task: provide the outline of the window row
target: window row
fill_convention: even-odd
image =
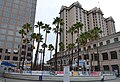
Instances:
[[[5,53],[12,54],[10,53],[17,54],[18,54],[19,51],[17,50],[13,50],[13,51],[10,49],[5,49]],[[28,51],[32,51],[32,48],[28,47]],[[3,51],[2,47],[1,49],[0,47],[0,53],[4,52]],[[24,51],[22,51],[23,56],[26,52]],[[28,52],[28,54],[29,54],[29,53]],[[31,54],[31,53],[30,52],[30,54]]]
[[[18,54],[18,50],[13,50],[13,51],[10,49],[5,49],[5,53],[12,54],[10,53],[17,54]],[[3,51],[2,47],[1,49],[0,47],[0,53],[4,52]]]
[[[12,60],[17,61],[18,61],[18,57],[14,56],[13,56]],[[6,56],[5,55],[4,60],[10,60],[10,56]],[[2,56],[0,54],[0,60]]]

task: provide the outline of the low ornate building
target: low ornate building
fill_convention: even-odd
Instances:
[[[99,56],[100,70],[104,70],[111,71],[117,70],[119,73],[120,67],[120,32],[119,32],[112,34],[108,36],[103,37],[101,38],[97,41],[88,42],[84,48],[86,49],[84,51],[82,47],[80,47],[79,51],[80,49],[79,56],[80,60],[84,60],[86,61],[88,66],[96,71],[98,70],[98,59],[97,57]],[[61,68],[64,68],[62,67],[70,64],[69,61],[72,55],[71,54],[71,50],[65,50],[67,51],[59,52],[57,55],[57,60],[58,70],[61,70]],[[76,62],[74,61],[79,57],[77,56],[78,52],[77,54],[78,50],[77,47],[73,49],[73,61],[72,63]],[[53,54],[53,58],[48,61],[48,63],[50,63],[52,68],[53,66],[54,68],[54,56]],[[98,49],[98,53],[99,55],[97,55],[97,51]]]

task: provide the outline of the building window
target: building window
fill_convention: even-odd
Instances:
[[[15,61],[19,60],[17,59],[19,58],[14,56],[13,59]]]
[[[26,46],[24,45],[21,46],[23,47],[21,48],[26,49]]]
[[[117,59],[117,52],[116,51],[112,51],[110,52],[111,56],[111,59]]]
[[[15,54],[18,54],[18,50],[13,50],[14,55]]]
[[[97,54],[93,53],[95,54],[91,54],[91,58],[93,61],[97,61],[99,57],[98,58],[99,54],[97,57]]]
[[[94,49],[96,46],[96,44],[93,44]]]
[[[60,64],[60,61],[58,61],[58,64]]]
[[[103,44],[103,42],[100,42],[99,45],[102,46]]]
[[[0,33],[2,34],[6,34],[6,30],[4,29],[0,29],[1,30]]]
[[[76,48],[75,51],[76,52],[77,52]]]
[[[22,51],[22,55],[25,55],[27,53],[24,51]]]
[[[20,61],[23,61],[24,58],[22,57],[21,56]]]
[[[108,40],[107,39],[106,44],[110,44],[110,40]]]
[[[31,61],[31,59],[27,59],[27,61]]]
[[[81,56],[79,56],[80,61],[81,60]]]
[[[66,60],[64,60],[64,64],[66,64]]]
[[[28,47],[28,51],[32,51],[32,48],[30,47]]]
[[[118,38],[114,38],[114,42],[118,42]]]
[[[105,71],[109,71],[109,66],[107,65],[103,65],[104,72]]]
[[[81,48],[79,48],[79,51],[81,51]]]
[[[108,53],[106,52],[104,53],[102,53],[103,59],[104,60],[108,60]]]
[[[94,54],[94,61],[97,61],[99,57],[98,56],[100,55]]]
[[[8,36],[7,39],[7,41],[13,41],[15,39],[11,36]]]
[[[84,60],[85,60],[89,59],[89,55],[87,54],[84,55]]]
[[[31,57],[31,53],[28,53],[27,56]]]
[[[1,37],[0,35],[0,40],[3,40],[3,42],[6,38],[5,34],[4,36],[3,34]]]
[[[1,54],[3,49],[1,48],[0,48],[0,52]]]
[[[118,73],[119,67],[118,65],[111,65],[113,71],[117,70]]]
[[[90,47],[92,46],[88,46],[88,49],[92,48]]]
[[[5,55],[4,60],[10,60],[10,56],[6,56]]]
[[[10,54],[12,52],[11,49],[6,49],[6,53]]]
[[[6,44],[6,48],[11,48],[12,47],[12,43],[8,42]]]

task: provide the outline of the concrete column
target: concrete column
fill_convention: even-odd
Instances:
[[[111,60],[111,55],[109,51],[107,51],[108,55],[108,60]]]
[[[117,58],[120,59],[120,55],[119,50],[116,50],[117,54]]]

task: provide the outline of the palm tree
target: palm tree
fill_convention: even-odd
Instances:
[[[39,49],[39,53],[41,53],[40,56],[40,66],[39,67],[41,71],[42,69],[42,59],[43,49]]]
[[[82,31],[83,27],[83,24],[79,22],[76,22],[76,24],[74,24],[75,30],[76,28],[75,32],[79,33],[77,35],[77,39],[79,36],[80,29]],[[77,43],[78,51],[78,58],[77,63],[78,61],[77,66],[78,68],[79,66],[79,42]],[[81,33],[82,33],[82,32],[81,32]]]
[[[58,35],[60,31],[60,25],[63,25],[64,24],[63,19],[62,19],[58,17],[54,18],[53,24],[57,27],[53,29],[56,34],[56,38],[55,49],[55,69],[57,72],[57,54],[58,42]]]
[[[59,49],[61,53],[60,53],[61,55],[64,50],[64,44],[65,43],[61,42],[59,44]],[[60,65],[61,63],[60,67],[61,72],[63,70],[62,65],[62,54],[60,57],[61,61]]]
[[[70,55],[69,60],[70,70],[74,69],[72,67],[72,59],[70,53],[71,49],[73,49],[75,45],[74,43],[71,43],[66,46],[66,47],[69,51],[69,57]]]
[[[98,67],[98,71],[100,71],[100,64],[99,60],[98,47],[98,40],[100,37],[101,32],[102,33],[101,29],[97,27],[96,27],[90,31],[90,36],[91,38],[90,39],[91,41],[96,40],[97,42],[97,57]]]
[[[61,42],[59,44],[59,49],[60,51],[64,51],[64,44],[65,43]]]
[[[44,69],[44,57],[45,53],[44,55],[45,51],[44,53],[44,48],[47,48],[47,44],[44,43],[41,45],[43,49],[42,61],[42,72]]]
[[[85,47],[87,43],[87,41],[89,38],[89,33],[87,32],[84,33],[81,33],[77,39],[76,42],[79,43],[80,43],[80,44],[83,48],[83,52],[87,49]],[[85,66],[83,69],[85,70]],[[83,54],[84,56],[84,53]]]
[[[47,39],[47,34],[50,33],[51,27],[50,28],[48,24],[45,24],[42,28],[44,32],[45,30],[45,40],[44,44],[46,45]],[[44,70],[44,62],[45,50],[45,48],[47,47],[43,46],[43,57],[42,66],[42,70]]]
[[[22,65],[22,69],[24,69],[24,62],[26,58],[28,51],[28,43],[30,43],[30,39],[28,34],[32,31],[32,29],[31,24],[27,23],[22,26],[22,30],[24,30],[24,34],[23,37],[24,35],[23,43],[25,43],[26,47],[26,48],[23,60]]]
[[[52,51],[54,50],[54,46],[51,44],[48,45],[48,49],[50,52],[50,60],[52,56]],[[50,71],[51,69],[51,61],[50,63]]]
[[[75,30],[75,27],[73,26],[68,30],[68,33],[71,33],[71,36],[72,38],[71,38],[72,39],[72,44],[73,44],[73,34]],[[71,54],[72,55],[72,60],[71,60],[73,64],[73,47],[72,47],[72,53]],[[71,68],[73,68],[71,67]],[[71,65],[72,66],[72,65]],[[71,70],[72,70],[72,69]]]
[[[37,42],[38,42],[36,51],[34,60],[34,64],[33,69],[37,68],[36,67],[37,60],[38,56],[39,48],[41,40],[37,40]],[[37,25],[35,25],[36,28],[40,28],[39,29],[38,35],[41,35],[40,32],[41,27],[44,25],[41,20],[41,22],[39,22],[38,20]],[[38,37],[39,39],[39,36]]]
[[[31,40],[33,40],[37,42],[42,42],[43,39],[41,33],[40,34],[38,33],[32,33],[31,36]],[[36,68],[37,70],[37,66],[33,66],[34,71]],[[39,51],[38,50],[38,52],[39,52]],[[38,57],[37,56],[37,58],[38,58]],[[37,62],[37,59],[36,60]]]
[[[19,68],[20,70],[21,60],[21,53],[22,43],[21,44],[20,46],[19,44]],[[25,34],[25,32],[22,28],[20,31],[19,29],[19,34],[21,34],[21,38],[22,36],[21,41],[22,42]]]

